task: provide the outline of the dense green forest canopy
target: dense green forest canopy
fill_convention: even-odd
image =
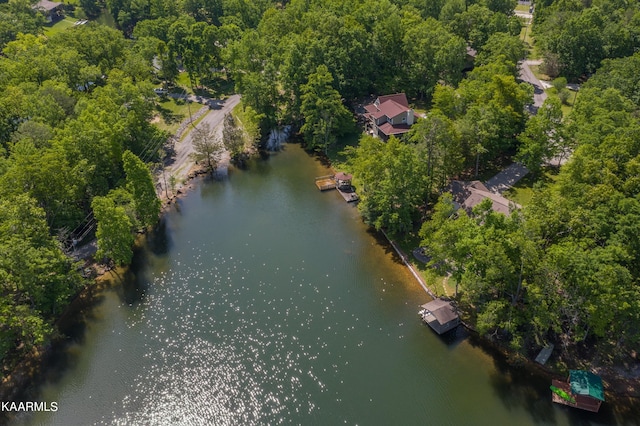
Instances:
[[[56,332],[52,322],[85,282],[78,272],[78,266],[63,250],[69,252],[72,238],[80,227],[90,228],[94,211],[100,228],[109,221],[100,219],[100,205],[95,199],[110,199],[132,216],[122,235],[128,239],[127,251],[131,251],[132,231],[154,224],[158,217],[159,206],[149,169],[138,157],[148,160],[158,159],[160,147],[167,135],[150,123],[154,108],[151,61],[142,56],[138,45],[125,39],[120,31],[92,23],[45,37],[37,26],[30,32],[17,31],[3,45],[0,60],[0,224],[0,360],[11,351],[26,352],[46,342]],[[18,8],[18,2],[8,2],[8,10],[17,10],[37,20],[33,11]],[[117,262],[125,260],[104,249],[101,253]],[[99,236],[99,245],[108,248],[107,239]]]
[[[573,80],[589,76],[598,69],[602,59],[626,57],[637,51],[640,43],[640,5],[637,1],[617,0],[595,0],[591,1],[569,0],[543,0],[536,3],[536,10],[533,29],[537,45],[543,54],[545,72],[552,77],[561,75]]]
[[[60,242],[82,224],[96,220],[101,256],[125,265],[131,258],[132,232],[155,223],[159,209],[147,163],[160,160],[167,135],[151,123],[157,100],[153,86],[172,87],[184,71],[192,89],[225,80],[242,94],[246,114],[258,120],[263,132],[281,124],[292,124],[310,149],[327,152],[345,132],[353,131],[354,106],[373,95],[403,92],[426,109],[407,137],[383,142],[365,135],[348,153],[348,167],[356,173],[365,221],[400,237],[417,229],[433,256],[433,264],[458,282],[460,303],[471,313],[478,330],[525,352],[551,341],[561,343],[566,352],[583,342],[616,349],[610,353],[621,356],[640,342],[639,250],[640,188],[638,58],[640,18],[637,2],[602,0],[588,2],[543,0],[537,6],[534,30],[549,74],[575,79],[595,74],[584,86],[572,113],[564,118],[559,103],[549,99],[534,118],[524,108],[532,102],[532,87],[518,81],[518,63],[525,51],[519,38],[522,22],[514,14],[515,0],[297,0],[285,1],[209,0],[77,0],[74,13],[94,18],[106,10],[115,18],[117,29],[91,23],[44,35],[44,20],[28,0],[0,2],[0,322],[0,358],[43,344],[55,333],[54,318],[84,283]],[[572,155],[553,183],[540,183],[530,204],[508,216],[493,212],[486,202],[469,215],[457,212],[445,191],[452,178],[475,175],[493,160],[515,156],[541,178],[553,156]],[[477,50],[473,71],[469,54]]]
[[[509,342],[516,349],[525,351],[549,342],[561,343],[565,351],[581,343],[599,344],[612,360],[628,355],[640,343],[640,334],[636,325],[640,319],[640,239],[640,187],[639,183],[640,145],[640,106],[637,95],[638,73],[632,70],[640,57],[638,53],[629,57],[606,61],[581,90],[581,95],[571,114],[561,123],[555,118],[555,128],[561,127],[562,143],[575,149],[553,184],[538,189],[529,205],[508,217],[492,212],[489,205],[479,206],[472,216],[452,216],[452,200],[444,196],[435,208],[435,213],[423,226],[421,234],[434,255],[434,263],[441,262],[442,268],[452,274],[462,289],[461,300],[476,310],[478,330]],[[554,115],[544,111],[527,122],[527,127],[537,127]],[[543,127],[552,141],[555,132]]]

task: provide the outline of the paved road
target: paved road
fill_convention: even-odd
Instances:
[[[193,146],[192,133],[191,130],[183,140],[175,143],[175,158],[172,164],[166,168],[165,172],[168,180],[171,175],[175,176],[177,182],[181,183],[185,180],[194,164],[191,155],[194,151]],[[197,101],[193,96],[195,102],[199,101],[210,106],[212,108],[197,125],[196,128],[200,128],[204,123],[209,124],[210,128],[220,132],[223,130],[221,125],[225,115],[231,111],[240,102],[240,95],[235,94],[223,101],[207,99],[201,97]],[[160,184],[163,185],[162,178]]]
[[[543,85],[540,80],[536,78],[530,68],[530,65],[539,65],[541,62],[538,60],[533,61],[529,60],[524,60],[520,62],[520,79],[531,84],[534,88],[534,102],[530,110],[534,115],[542,105],[547,96],[544,90]]]

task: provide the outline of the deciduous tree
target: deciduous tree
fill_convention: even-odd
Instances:
[[[204,162],[208,171],[213,175],[215,172],[222,157],[224,150],[224,146],[218,135],[216,134],[216,130],[211,128],[206,122],[192,131],[192,141],[194,149],[193,158],[199,162]]]
[[[115,204],[114,200],[106,196],[96,196],[92,202],[92,208],[97,224],[96,236],[98,249],[96,255],[98,259],[108,258],[118,265],[126,265],[130,263],[133,255],[132,247],[135,240],[132,231],[132,224],[124,208]]]
[[[154,226],[157,221],[159,216],[161,204],[157,196],[154,185],[154,180],[148,167],[132,152],[127,150],[123,154],[122,160],[126,176],[126,182],[127,188],[133,197],[136,213],[141,225],[144,227]]]
[[[334,143],[336,137],[342,135],[349,127],[353,121],[352,115],[342,103],[340,93],[332,87],[333,79],[326,66],[320,65],[313,74],[309,76],[308,83],[302,87],[302,100],[301,111],[305,121],[301,129],[304,135],[306,142],[310,148],[326,151],[330,145]]]

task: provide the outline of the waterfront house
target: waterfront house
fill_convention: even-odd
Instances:
[[[460,320],[454,306],[448,301],[438,298],[421,306],[421,311],[419,312],[423,320],[435,331],[439,334],[442,334],[457,327],[460,323]]]
[[[598,412],[601,405],[604,400],[604,391],[602,381],[600,377],[588,371],[578,370],[570,370],[569,376],[567,381],[552,380],[552,401],[558,403],[593,412]]]
[[[379,96],[374,103],[365,106],[368,131],[386,141],[390,136],[399,136],[408,132],[411,126],[414,122],[414,111],[409,107],[406,95],[403,92],[391,95]]]

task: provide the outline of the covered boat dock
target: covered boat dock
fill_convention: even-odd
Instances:
[[[570,370],[569,379],[565,382],[557,380],[552,380],[552,402],[561,404],[593,412],[598,412],[601,405],[604,400],[604,391],[602,381],[600,377],[588,371],[578,370]],[[553,390],[554,387],[561,391]]]
[[[437,334],[442,334],[455,328],[460,324],[460,319],[453,304],[449,301],[438,298],[421,306],[419,313],[423,321],[429,325]]]

